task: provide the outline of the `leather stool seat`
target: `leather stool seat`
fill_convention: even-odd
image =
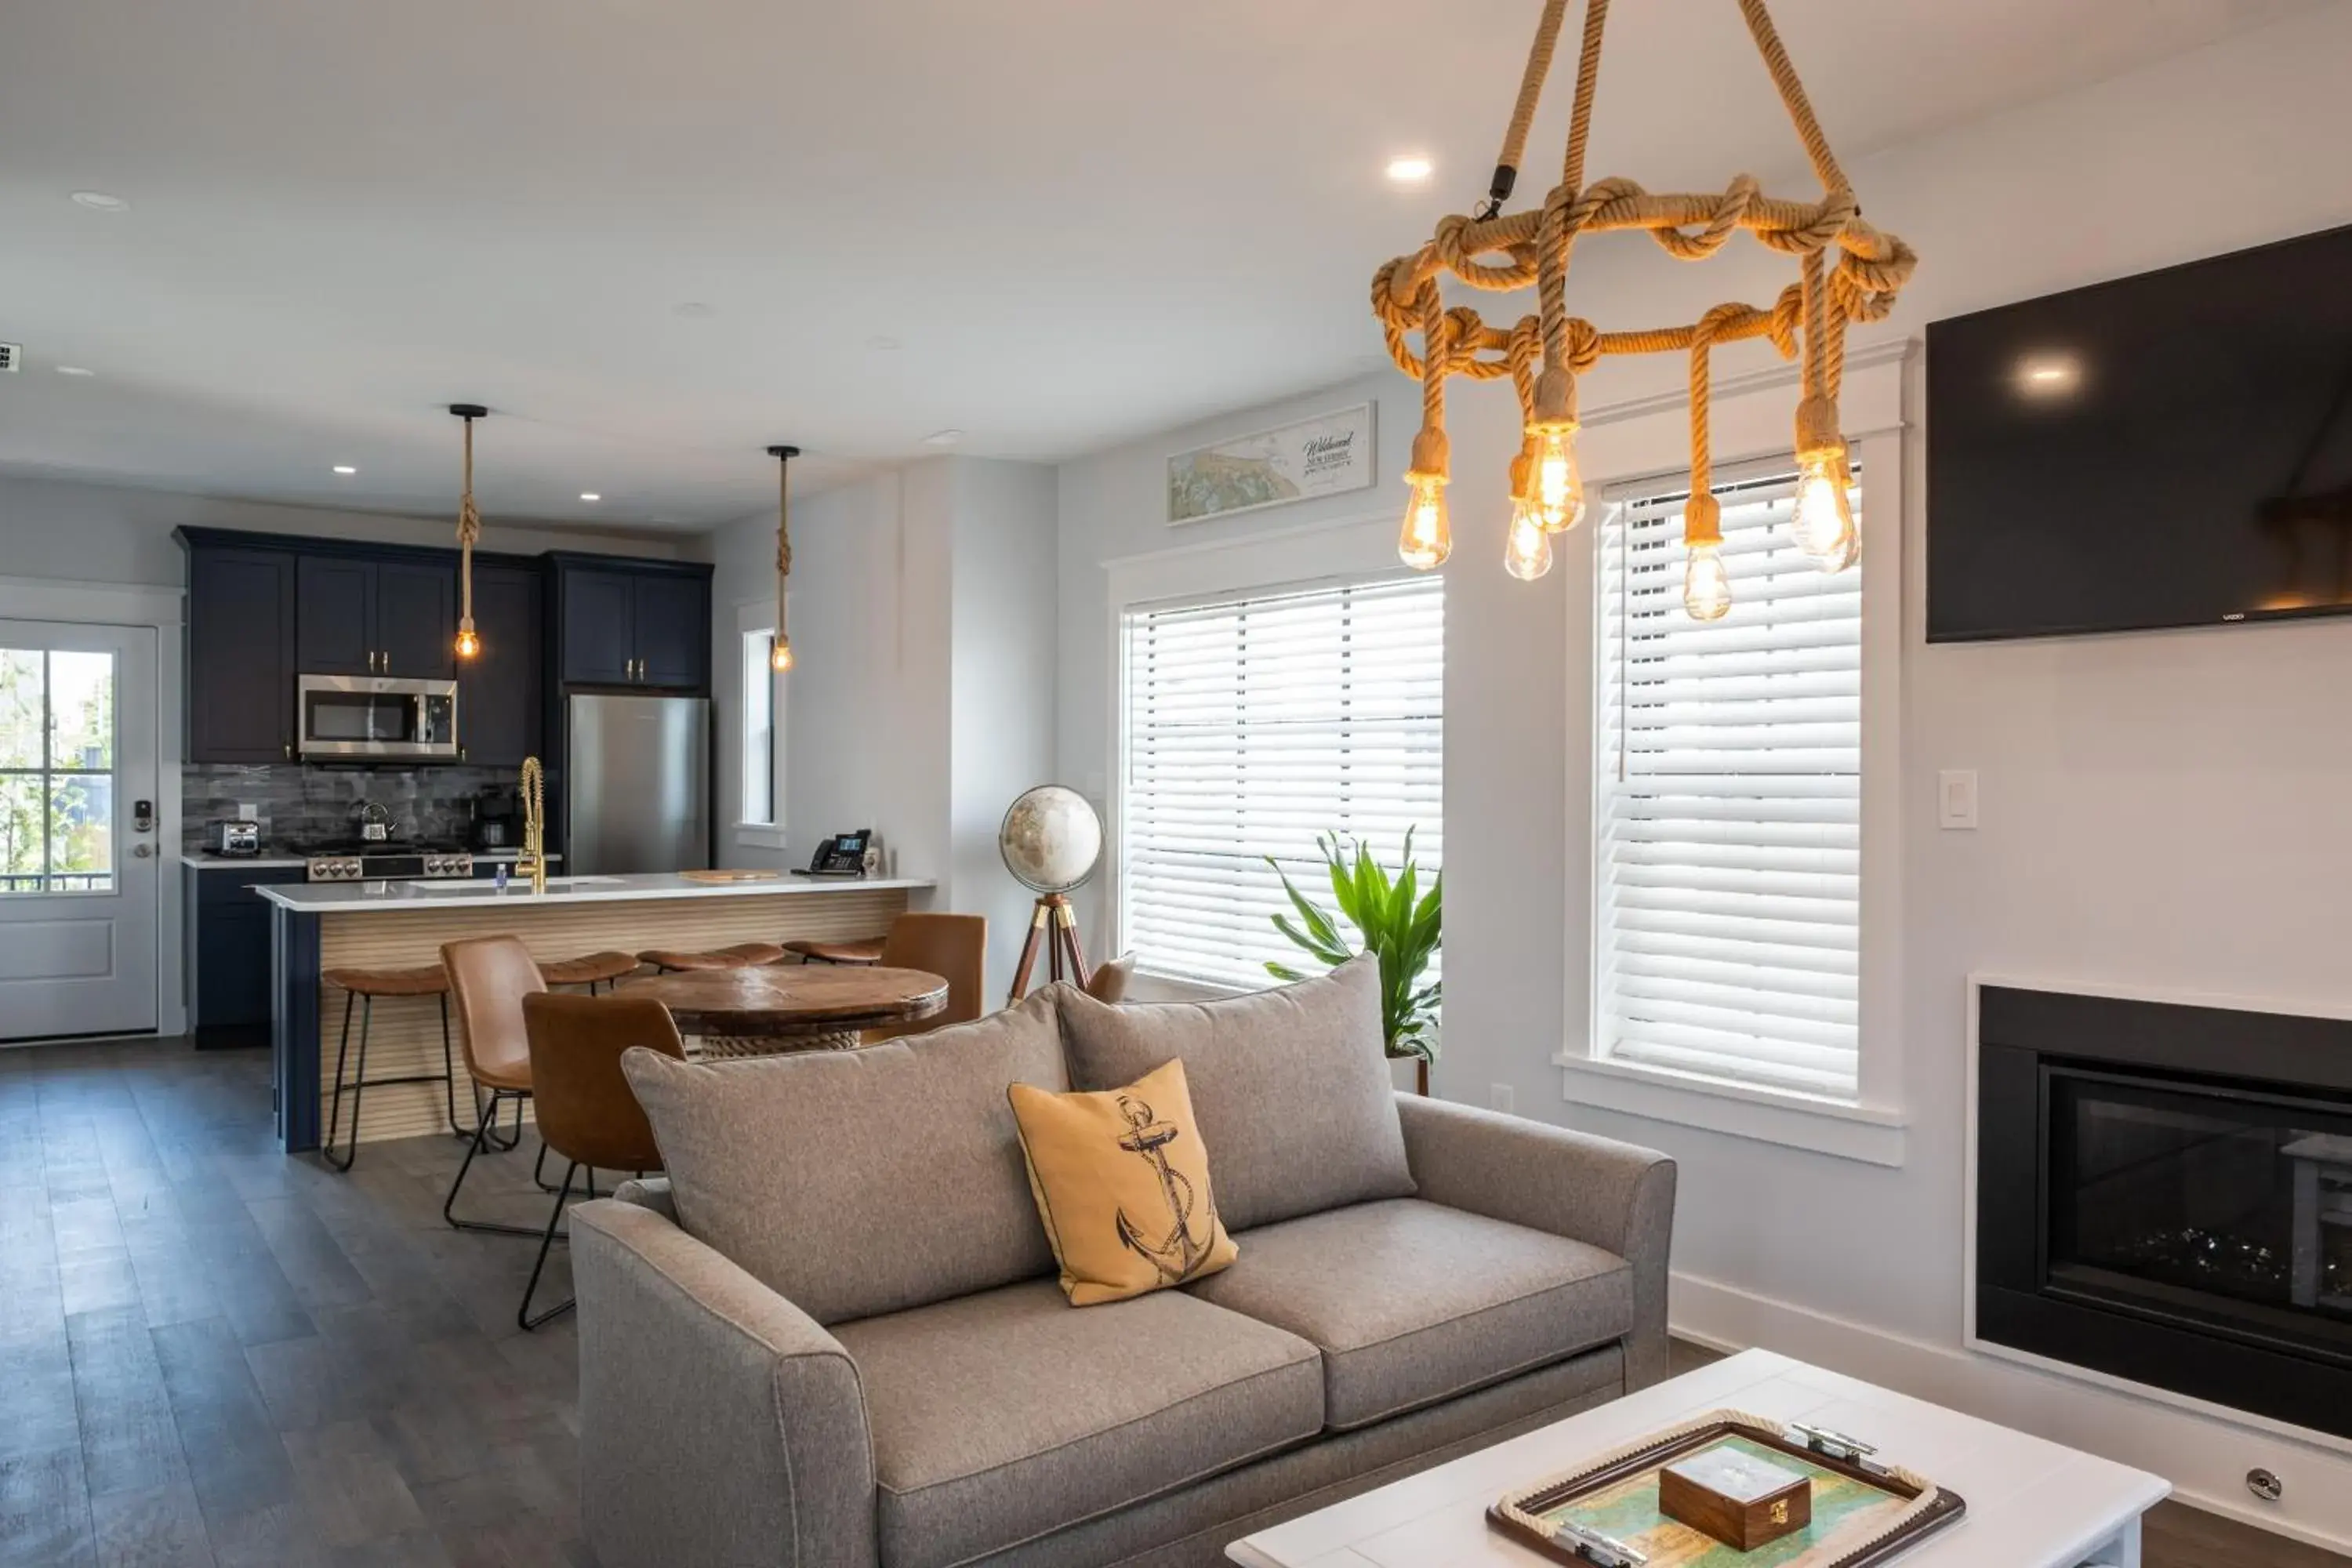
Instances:
[[[770,942],[750,942],[711,951],[647,950],[636,955],[641,962],[664,971],[703,972],[764,966],[781,961],[785,950]]]
[[[782,943],[784,950],[800,957],[803,963],[821,963],[853,965],[872,965],[880,963],[885,938],[877,938],[836,941],[831,940],[796,939]]]
[[[326,984],[363,997],[406,997],[444,995],[447,990],[447,978],[441,965],[383,969],[340,968],[326,970],[321,976]]]
[[[605,951],[571,959],[544,963],[540,966],[542,979],[550,986],[570,984],[594,984],[621,978],[632,973],[640,966],[640,959],[629,953],[614,951]]]

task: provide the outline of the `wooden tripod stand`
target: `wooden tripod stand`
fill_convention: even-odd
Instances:
[[[1008,1005],[1018,1003],[1026,993],[1041,944],[1047,948],[1050,981],[1057,982],[1066,980],[1083,988],[1087,984],[1089,973],[1077,931],[1074,908],[1063,893],[1048,893],[1038,898],[1008,998]]]

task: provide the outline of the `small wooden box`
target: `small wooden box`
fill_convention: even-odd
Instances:
[[[1749,1551],[1807,1526],[1811,1521],[1811,1481],[1807,1477],[1733,1447],[1718,1447],[1669,1464],[1658,1471],[1660,1512],[1739,1551]]]

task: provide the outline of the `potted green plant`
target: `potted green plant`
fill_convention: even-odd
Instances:
[[[1330,968],[1365,952],[1376,954],[1381,975],[1385,1048],[1389,1058],[1415,1059],[1418,1092],[1428,1093],[1429,1069],[1437,1049],[1435,1026],[1442,996],[1442,981],[1423,985],[1422,978],[1442,942],[1442,871],[1422,894],[1411,831],[1406,831],[1399,870],[1392,878],[1362,840],[1355,841],[1352,861],[1335,833],[1318,835],[1317,845],[1326,862],[1339,914],[1360,937],[1361,948],[1352,947],[1339,922],[1302,893],[1273,857],[1265,858],[1278,875],[1295,913],[1276,912],[1272,923],[1287,939]],[[1265,967],[1275,978],[1293,982],[1307,976],[1286,964],[1268,961]]]

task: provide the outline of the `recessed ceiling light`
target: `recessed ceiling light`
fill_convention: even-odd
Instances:
[[[1426,183],[1433,173],[1433,163],[1429,157],[1419,155],[1402,155],[1390,160],[1385,170],[1386,176],[1391,182],[1402,184],[1415,185]]]
[[[672,313],[678,317],[688,319],[707,319],[716,314],[714,307],[703,301],[685,301],[673,306]]]
[[[965,432],[956,428],[946,428],[932,433],[923,437],[924,444],[941,447],[954,445],[963,438]]]
[[[90,190],[71,192],[71,200],[88,209],[103,212],[117,213],[129,210],[131,205],[128,200],[106,193]]]
[[[896,352],[903,346],[898,339],[885,335],[877,335],[868,339],[866,345],[870,350],[880,352]]]
[[[352,476],[357,474],[356,466],[339,464],[332,467],[332,473],[341,476]]]
[[[95,374],[94,371],[82,366],[59,364],[55,367],[56,373],[64,375],[77,377],[89,377]]]
[[[602,498],[600,492],[581,492],[579,499],[584,502],[595,502],[600,501]]]

